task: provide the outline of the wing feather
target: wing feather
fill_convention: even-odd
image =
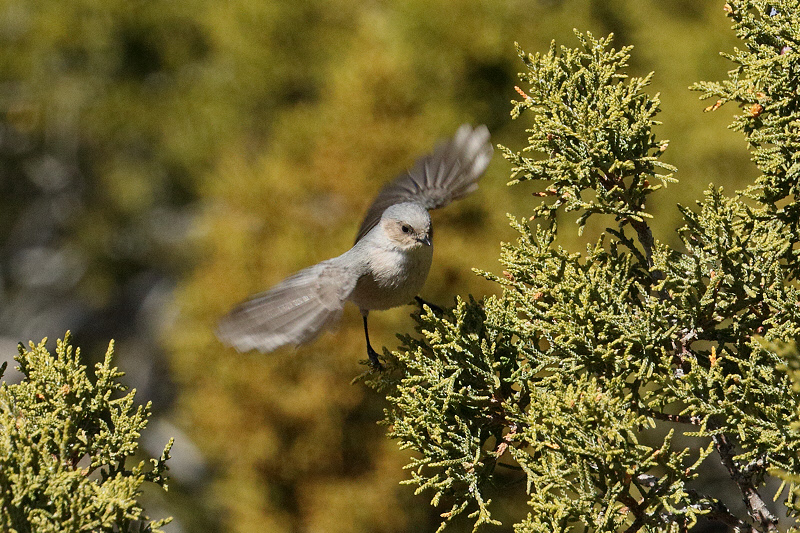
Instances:
[[[354,288],[356,279],[340,266],[337,257],[305,269],[286,279],[268,291],[258,295],[237,306],[220,321],[216,333],[222,342],[243,352],[253,349],[268,353],[284,345],[297,345],[311,342],[322,332],[337,322],[340,316],[346,299]]]
[[[442,207],[477,190],[477,181],[485,171],[492,157],[493,149],[489,141],[490,136],[487,127],[482,125],[473,129],[469,124],[463,124],[451,140],[438,146],[434,151],[418,160],[412,168],[385,186],[379,193],[369,208],[356,236],[356,243],[377,224],[384,210],[392,205],[405,202],[417,202],[428,210]]]

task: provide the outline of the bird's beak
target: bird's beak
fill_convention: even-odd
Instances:
[[[420,242],[428,246],[431,246],[432,243],[430,237],[427,235],[426,235],[419,239],[419,243]]]

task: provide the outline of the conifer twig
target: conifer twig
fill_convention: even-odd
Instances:
[[[738,487],[742,495],[749,514],[761,527],[761,532],[778,532],[778,520],[769,510],[766,504],[758,492],[752,480],[752,475],[745,475],[734,460],[734,445],[726,434],[718,434],[711,437],[723,464]],[[717,425],[713,420],[708,423],[711,430]]]
[[[757,533],[757,531],[749,524],[741,520],[730,511],[725,504],[716,499],[705,496],[693,489],[688,489],[687,494],[698,503],[695,505],[708,510],[706,518],[717,520],[731,527],[738,533]],[[642,473],[636,476],[637,483],[641,486],[656,490],[663,481],[659,478],[651,474]]]

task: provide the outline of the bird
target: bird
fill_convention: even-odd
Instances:
[[[256,295],[235,307],[219,321],[215,334],[221,342],[241,352],[256,350],[266,354],[286,345],[300,345],[310,343],[337,322],[347,301],[354,303],[362,314],[369,366],[382,371],[380,360],[369,339],[368,318],[370,311],[384,310],[422,300],[417,296],[427,278],[433,255],[433,230],[429,211],[443,207],[474,192],[493,155],[488,128],[484,124],[474,128],[464,123],[449,141],[438,144],[431,152],[417,160],[413,166],[383,187],[370,205],[357,233],[354,246],[342,254],[297,272],[267,291]]]

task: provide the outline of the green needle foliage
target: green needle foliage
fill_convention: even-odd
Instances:
[[[172,442],[167,445],[161,457],[150,461],[132,461],[138,454],[138,439],[148,420],[150,406],[134,406],[135,391],[120,395],[126,388],[115,380],[124,374],[112,366],[113,342],[109,347],[103,362],[96,365],[93,380],[89,379],[85,366],[80,363],[80,350],[72,348],[68,334],[58,342],[55,358],[45,349],[45,340],[27,350],[21,345],[16,359],[25,378],[18,384],[3,383],[0,387],[0,529],[7,532],[32,533],[91,531],[96,532],[155,532],[170,519],[150,521],[137,501],[144,482],[152,482],[166,489],[166,462]]]
[[[531,86],[527,93],[521,90],[524,100],[515,104],[511,116],[517,118],[524,112],[534,111],[528,147],[523,151],[548,156],[544,159],[525,157],[505,148],[506,157],[515,164],[511,183],[532,179],[547,181],[551,184],[543,194],[556,196],[554,203],[538,206],[533,213],[554,220],[556,212],[563,205],[567,211],[580,211],[579,226],[581,230],[590,216],[597,213],[612,214],[621,220],[643,221],[645,196],[661,187],[649,183],[647,177],[657,177],[664,183],[675,181],[670,175],[676,168],[657,160],[669,142],[656,140],[651,131],[660,102],[657,97],[650,97],[641,91],[651,82],[652,73],[644,78],[628,78],[619,70],[626,66],[631,46],[617,51],[609,48],[611,37],[596,41],[591,34],[579,35],[580,48],[557,50],[554,42],[547,54],[528,56],[520,51],[520,56],[528,70],[519,77]],[[668,174],[657,174],[658,169],[667,170]]]
[[[790,525],[800,514],[800,422],[796,340],[800,337],[800,293],[798,289],[797,126],[800,96],[795,35],[800,27],[799,2],[740,1],[725,6],[747,48],[730,57],[739,65],[728,82],[697,84],[707,94],[745,106],[733,127],[744,131],[763,176],[746,191],[731,198],[712,185],[695,209],[681,207],[680,250],[653,240],[645,210],[648,196],[672,180],[675,169],[659,160],[668,144],[653,135],[660,100],[644,91],[652,79],[626,76],[630,47],[614,50],[611,39],[579,33],[576,49],[552,46],[545,54],[520,54],[527,70],[511,115],[530,119],[528,146],[521,151],[502,149],[513,166],[511,184],[535,179],[545,185],[528,221],[511,217],[520,238],[502,247],[503,275],[479,272],[502,287],[502,295],[479,302],[459,299],[454,309],[438,314],[428,310],[417,318],[419,337],[403,337],[404,347],[387,357],[394,372],[369,381],[390,396],[385,423],[402,448],[415,451],[408,481],[443,510],[441,531],[459,515],[468,515],[475,526],[501,523],[491,498],[525,490],[530,509],[512,518],[517,532],[588,531],[686,531],[702,518],[721,522],[739,531],[778,531],[778,518],[763,485],[774,475],[786,482],[775,498],[787,505]],[[558,218],[563,211],[577,211],[579,228],[595,213],[615,222],[585,253],[571,253],[558,245]],[[702,482],[710,460],[722,464],[740,495],[725,503]],[[727,506],[743,500],[743,509]]]
[[[732,54],[723,54],[737,66],[730,73],[730,79],[720,82],[699,82],[692,88],[704,92],[703,98],[717,97],[717,101],[707,109],[714,110],[728,102],[737,102],[743,111],[736,117],[730,128],[742,132],[752,147],[753,160],[763,174],[747,192],[767,205],[798,195],[800,132],[798,124],[797,74],[800,70],[800,26],[797,22],[797,2],[791,0],[775,1],[738,1],[726,2],[725,8],[734,25],[737,35],[746,46]],[[782,212],[797,225],[797,207],[793,205]]]

